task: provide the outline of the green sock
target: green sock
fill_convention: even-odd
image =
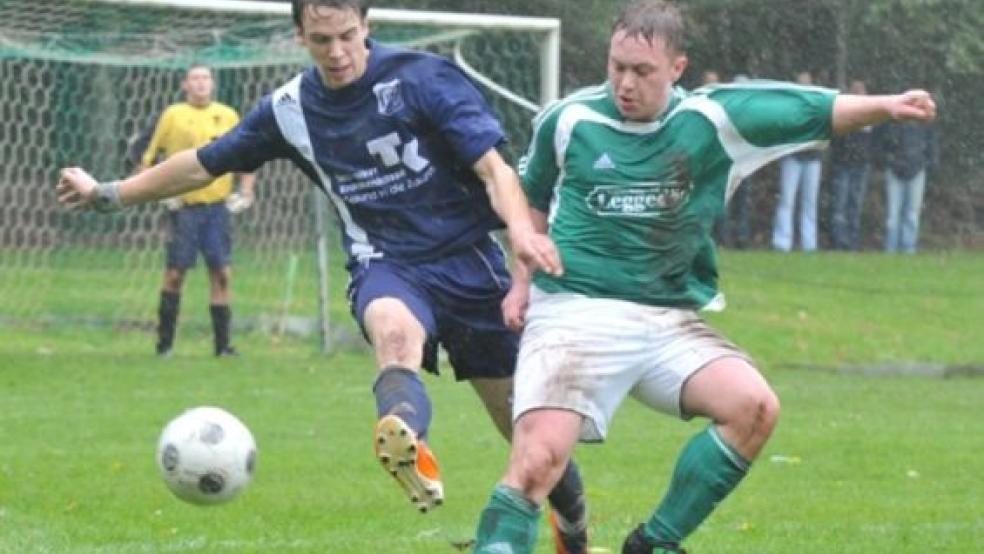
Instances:
[[[660,505],[644,526],[645,533],[650,539],[678,544],[698,527],[711,512],[738,484],[748,471],[749,463],[723,440],[713,425],[691,438],[678,459],[669,488]]]
[[[489,503],[483,511],[479,523],[474,551],[475,554],[503,552],[507,551],[516,554],[527,554],[532,552],[536,544],[539,518],[541,510],[518,490],[500,484],[495,487]],[[512,550],[505,550],[502,545],[507,545]]]

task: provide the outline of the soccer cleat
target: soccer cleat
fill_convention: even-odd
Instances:
[[[161,358],[167,358],[171,357],[173,352],[171,346],[160,344],[162,343],[157,343],[155,347],[155,351],[157,356]]]
[[[239,353],[233,346],[227,346],[223,348],[215,351],[215,357],[239,357]]]
[[[549,516],[549,522],[556,550],[556,554],[587,554],[588,540],[586,529],[573,532],[567,532],[561,526],[559,520],[560,516],[555,511],[551,510]]]
[[[632,531],[626,539],[622,548],[622,554],[686,554],[686,550],[674,543],[658,542],[654,542],[647,538],[643,531],[643,526],[641,523],[637,528]]]
[[[376,456],[386,471],[394,477],[417,508],[423,513],[443,503],[443,487],[436,459],[431,451],[424,442],[417,440],[415,433],[401,418],[395,415],[387,415],[380,419],[376,425],[374,448]]]

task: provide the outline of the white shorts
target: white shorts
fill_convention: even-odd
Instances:
[[[654,307],[615,299],[592,298],[570,293],[546,293],[532,286],[529,311],[522,338],[515,377],[513,419],[517,419],[525,412],[540,408],[562,408],[585,415],[580,440],[587,442],[604,441],[612,416],[628,393],[654,410],[686,419],[680,405],[682,387],[689,377],[712,361],[726,357],[738,357],[748,360],[748,356],[706,324],[693,310]]]

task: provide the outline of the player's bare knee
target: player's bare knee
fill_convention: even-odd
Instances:
[[[548,445],[541,442],[528,443],[514,464],[518,470],[515,475],[519,488],[529,497],[535,499],[545,496],[553,486],[553,482],[559,475],[562,468],[566,466],[567,460]]]
[[[737,403],[734,413],[736,423],[741,435],[751,438],[765,439],[769,436],[777,423],[780,410],[779,399],[769,387],[761,387],[744,393]]]
[[[219,269],[210,271],[212,287],[218,291],[226,292],[229,288],[230,282],[230,276],[228,272],[223,270]]]
[[[416,346],[407,332],[403,329],[393,326],[388,326],[374,333],[373,340],[376,352],[381,358],[396,361],[405,360],[411,357]]]
[[[775,427],[778,421],[781,410],[781,404],[777,395],[770,389],[766,389],[760,402],[760,417],[763,427],[767,428],[769,432]]]
[[[168,291],[175,292],[180,291],[183,286],[184,276],[184,272],[179,270],[170,269],[165,272],[164,278],[163,289]]]

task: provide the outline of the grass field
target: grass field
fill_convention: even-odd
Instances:
[[[238,337],[243,358],[216,360],[208,356],[208,335],[183,333],[176,357],[161,361],[149,355],[153,338],[143,333],[57,327],[32,329],[0,327],[0,554],[69,553],[452,553],[451,542],[469,539],[491,487],[503,470],[508,451],[486,420],[469,388],[441,377],[426,380],[436,402],[432,441],[443,467],[447,497],[445,506],[426,516],[417,514],[371,456],[371,359],[361,351],[341,351],[325,359],[312,342],[255,335]],[[784,402],[780,427],[745,482],[686,544],[693,553],[976,553],[984,551],[984,430],[979,415],[984,403],[984,378],[877,377],[802,368],[931,363],[984,367],[984,255],[947,254],[894,257],[876,255],[727,253],[721,264],[730,309],[709,319],[756,358]],[[578,457],[588,486],[593,544],[617,554],[626,531],[647,516],[663,489],[680,446],[703,422],[682,423],[650,414],[630,400],[617,417],[608,444],[579,448]],[[158,477],[153,454],[162,424],[188,406],[218,404],[239,415],[253,430],[261,452],[256,480],[240,499],[222,507],[198,508],[173,499]],[[544,525],[538,554],[551,552]],[[38,300],[60,304],[70,299],[48,298]]]

